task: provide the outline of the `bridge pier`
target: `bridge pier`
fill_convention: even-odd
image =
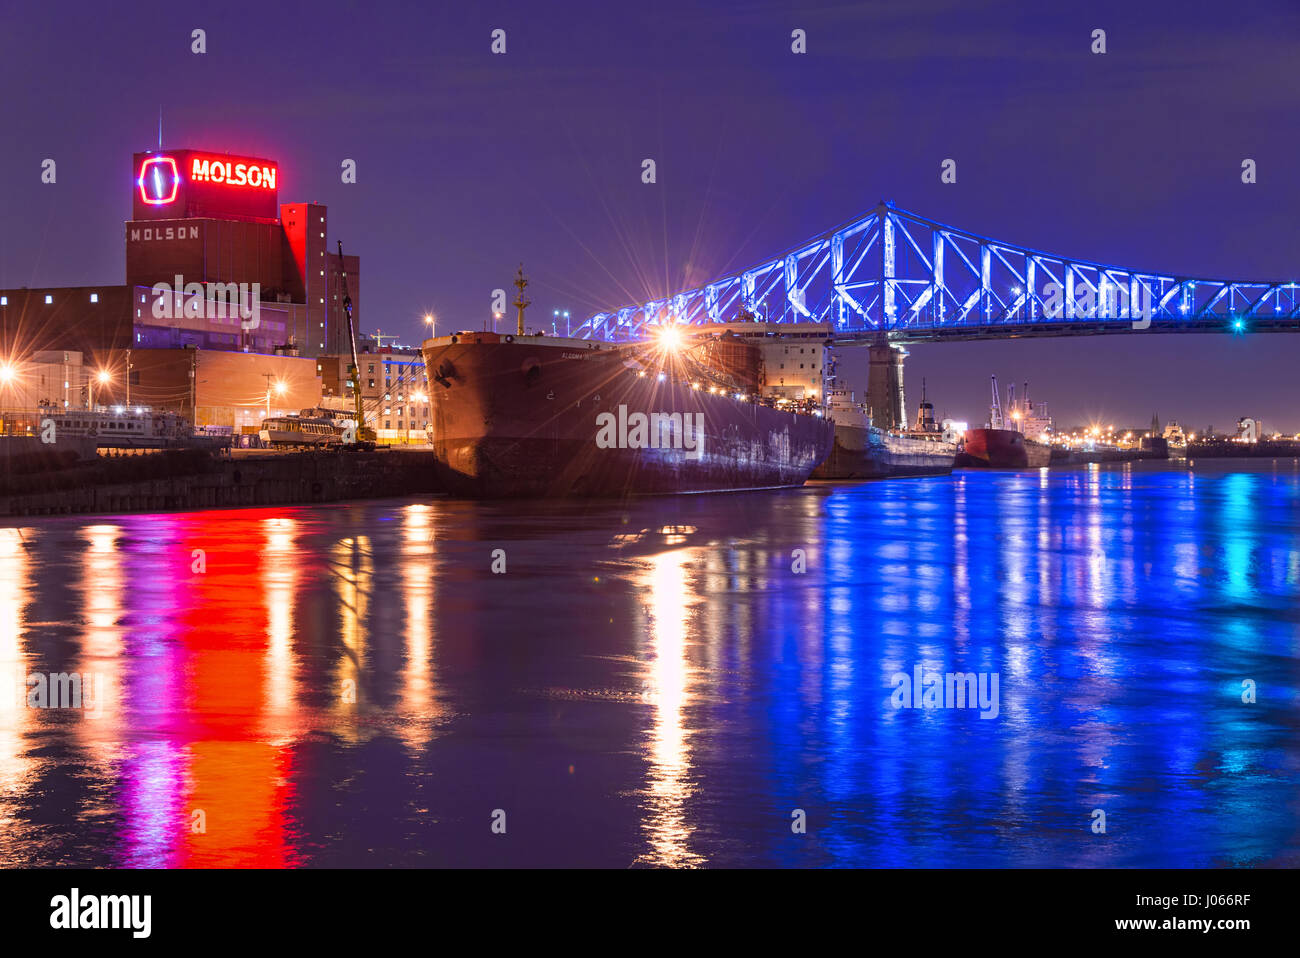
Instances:
[[[903,382],[903,367],[907,351],[901,347],[878,341],[869,347],[869,360],[867,398],[872,413],[872,425],[882,429],[906,428],[907,422]]]

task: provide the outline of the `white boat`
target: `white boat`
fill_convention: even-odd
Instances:
[[[258,434],[262,442],[272,447],[321,447],[342,445],[345,432],[351,421],[322,416],[288,415],[264,419]]]
[[[40,413],[40,421],[53,420],[56,436],[71,439],[85,438],[94,440],[99,448],[160,448],[188,445],[193,438],[193,430],[189,420],[173,412],[157,411],[141,406],[118,406],[114,407],[98,407],[93,410],[51,410]]]

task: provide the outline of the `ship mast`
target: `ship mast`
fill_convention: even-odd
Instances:
[[[525,336],[524,310],[532,302],[524,297],[524,290],[528,284],[528,280],[524,276],[521,263],[518,269],[516,278],[513,283],[519,291],[513,305],[518,309],[517,330],[517,336]]]

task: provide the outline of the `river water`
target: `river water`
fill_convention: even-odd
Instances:
[[[392,500],[312,507],[30,520],[0,528],[0,865],[120,866],[1082,866],[1300,865],[1300,467],[1291,461],[1097,466],[1034,472],[959,472],[951,477],[605,504]],[[971,672],[986,698],[948,709],[904,701],[901,679]]]

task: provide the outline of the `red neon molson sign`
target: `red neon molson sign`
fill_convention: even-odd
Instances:
[[[151,157],[142,164],[138,181],[142,201],[149,205],[171,204],[177,197],[180,179],[175,160],[171,157]]]
[[[264,158],[199,150],[176,149],[133,155],[133,220],[211,218],[274,223],[278,218],[278,163]]]
[[[190,174],[193,182],[219,184],[223,183],[229,186],[259,188],[270,190],[276,190],[276,167],[270,164],[262,165],[196,155],[192,157]]]

